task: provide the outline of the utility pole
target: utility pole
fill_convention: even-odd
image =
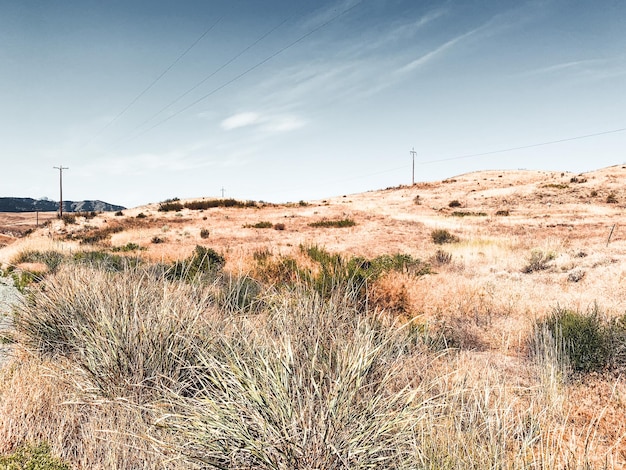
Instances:
[[[61,165],[58,167],[52,167],[59,170],[60,182],[60,191],[59,212],[59,218],[61,218],[62,220],[63,214],[63,202],[62,181],[62,171],[65,169],[69,169],[68,167],[64,167]]]
[[[416,184],[415,183],[415,160],[416,152],[413,147],[410,153],[412,156],[412,185]]]
[[[225,193],[225,189],[223,186],[221,189],[221,196],[223,200],[224,198]]]

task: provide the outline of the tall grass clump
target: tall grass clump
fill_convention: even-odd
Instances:
[[[77,374],[98,394],[105,397],[134,397],[152,393],[159,383],[178,390],[188,388],[190,369],[193,364],[192,354],[197,342],[209,337],[203,334],[204,323],[210,303],[200,290],[185,283],[170,283],[138,268],[117,272],[109,272],[86,266],[68,266],[41,282],[37,292],[23,299],[14,311],[13,320],[20,343],[43,356],[67,360],[75,366]]]
[[[379,468],[400,468],[406,465],[410,453],[411,429],[415,422],[411,414],[418,405],[396,375],[406,350],[401,335],[394,335],[394,328],[383,328],[375,318],[358,315],[340,294],[326,301],[311,292],[301,291],[279,294],[271,301],[263,323],[241,317],[238,327],[219,337],[212,346],[199,352],[200,363],[194,370],[203,386],[192,398],[170,393],[168,402],[169,412],[164,414],[159,424],[178,437],[178,451],[191,463],[210,468],[246,469]]]

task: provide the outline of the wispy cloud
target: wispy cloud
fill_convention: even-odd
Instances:
[[[396,71],[401,74],[411,72],[423,66],[429,62],[442,55],[449,50],[466,39],[471,37],[485,28],[482,26],[477,28],[448,40],[448,41],[417,58],[413,60]]]
[[[231,130],[252,125],[259,121],[260,117],[257,113],[251,112],[246,112],[242,113],[239,113],[229,117],[221,122],[221,127],[226,130]]]
[[[296,115],[272,112],[259,113],[257,112],[241,112],[227,118],[222,121],[221,125],[222,129],[229,131],[235,129],[254,126],[256,130],[259,130],[266,133],[279,133],[292,131],[300,128],[306,126],[306,121]]]

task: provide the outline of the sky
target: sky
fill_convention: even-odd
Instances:
[[[59,198],[59,166],[63,166],[63,196],[65,200],[95,199],[131,207],[172,198],[224,197],[279,202],[320,199],[412,183],[412,152],[415,148],[415,181],[434,181],[477,170],[527,169],[584,172],[626,162],[626,2],[619,0],[452,0],[439,2],[412,0],[215,0],[144,1],[120,0],[0,0],[0,197]]]

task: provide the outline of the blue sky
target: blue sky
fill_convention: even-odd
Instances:
[[[422,2],[414,0],[278,0],[116,1],[68,0],[61,2],[18,0],[0,2],[0,154],[2,158],[0,196],[58,198],[58,173],[52,166],[64,165],[64,199],[98,199],[131,207],[172,197],[220,196],[222,187],[228,197],[279,202],[322,198],[411,183],[411,148],[416,147],[416,181],[430,181],[476,170],[524,168],[581,172],[625,162],[626,132],[615,132],[561,143],[466,158],[460,157],[626,128],[626,2],[601,0],[593,2],[567,0]]]

